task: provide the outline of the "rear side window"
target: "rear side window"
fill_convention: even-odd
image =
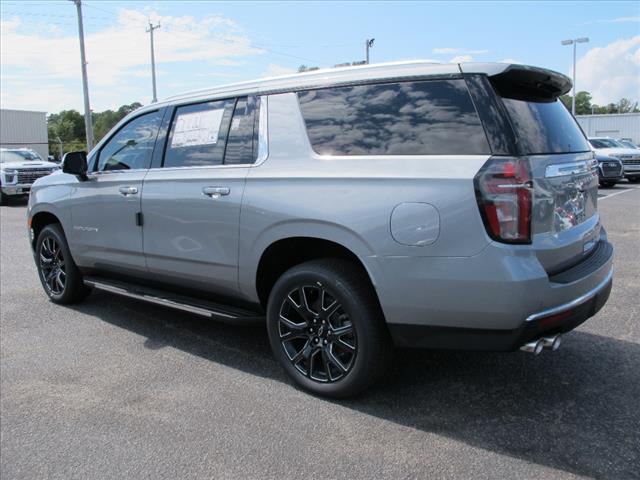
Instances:
[[[419,155],[442,154],[486,154],[490,151],[482,125],[474,107],[464,80],[440,80],[349,86],[306,91],[298,94],[301,109],[313,149],[322,155]]]
[[[258,130],[257,119],[257,106],[255,97],[242,97],[237,100],[230,126],[224,161],[225,164],[249,164],[254,162],[257,152],[254,152],[254,139],[257,135]]]
[[[124,126],[108,140],[99,153],[97,169],[99,171],[142,169],[149,168],[155,142],[162,118],[160,111],[156,111],[136,117]]]
[[[577,123],[570,113],[558,99],[552,102],[537,102],[503,98],[503,100],[523,153],[528,154],[544,154],[582,152],[590,150],[588,143]]]
[[[236,100],[222,100],[178,107],[173,119],[164,157],[164,167],[185,167],[222,165],[229,124]]]

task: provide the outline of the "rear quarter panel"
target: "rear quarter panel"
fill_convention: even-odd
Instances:
[[[421,156],[319,156],[312,150],[295,93],[270,95],[268,119],[269,155],[265,162],[252,168],[248,174],[242,208],[240,230],[239,280],[241,292],[251,301],[258,301],[255,287],[256,271],[261,255],[269,245],[278,240],[294,236],[316,237],[333,241],[346,247],[364,261],[365,257],[457,256],[462,257],[475,255],[489,244],[476,203],[473,182],[474,176],[487,159],[488,155],[466,156],[437,155]],[[435,242],[421,246],[407,246],[396,242],[391,234],[390,220],[393,209],[403,202],[429,203],[439,214],[439,233]],[[376,273],[370,271],[373,283],[377,285]]]

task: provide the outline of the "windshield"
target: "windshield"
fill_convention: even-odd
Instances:
[[[26,158],[21,154],[25,152],[9,151],[0,151],[0,163],[19,162],[23,162]],[[39,161],[39,158],[34,158],[33,160],[38,159]],[[31,160],[33,159],[29,159],[27,160]]]
[[[2,150],[0,153],[0,163],[11,162],[31,161],[35,160],[42,161],[42,158],[35,152],[28,150]]]
[[[591,144],[594,148],[625,148],[625,147],[616,141],[612,139],[593,139],[589,140]]]

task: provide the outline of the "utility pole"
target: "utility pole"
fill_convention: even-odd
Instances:
[[[369,54],[369,49],[373,47],[374,41],[376,39],[366,39],[365,43],[366,55],[365,63],[368,64],[369,64],[370,55]]]
[[[93,134],[91,114],[89,98],[88,84],[88,80],[86,66],[87,64],[85,55],[84,38],[82,14],[81,4],[81,0],[71,0],[75,3],[77,10],[78,24],[80,48],[84,98],[84,111],[86,135],[87,151],[90,151],[93,147]]]
[[[59,148],[59,159],[61,162],[63,155],[64,157],[63,144],[63,143],[60,137],[58,136],[56,136],[56,141],[58,142]]]
[[[560,45],[573,45],[573,84],[572,107],[572,115],[575,116],[576,89],[576,43],[585,43],[589,41],[589,38],[583,36],[582,38],[563,40]]]
[[[150,44],[151,60],[152,76],[152,80],[153,94],[152,103],[157,103],[156,80],[155,66],[154,45],[154,30],[160,28],[161,25],[159,23],[154,26],[149,20],[149,28],[145,31],[150,34]]]

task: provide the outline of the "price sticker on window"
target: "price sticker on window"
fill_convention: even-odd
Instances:
[[[224,109],[211,110],[189,113],[179,114],[175,122],[174,132],[171,143],[171,148],[177,148],[216,144],[218,141],[219,132],[224,112]]]

